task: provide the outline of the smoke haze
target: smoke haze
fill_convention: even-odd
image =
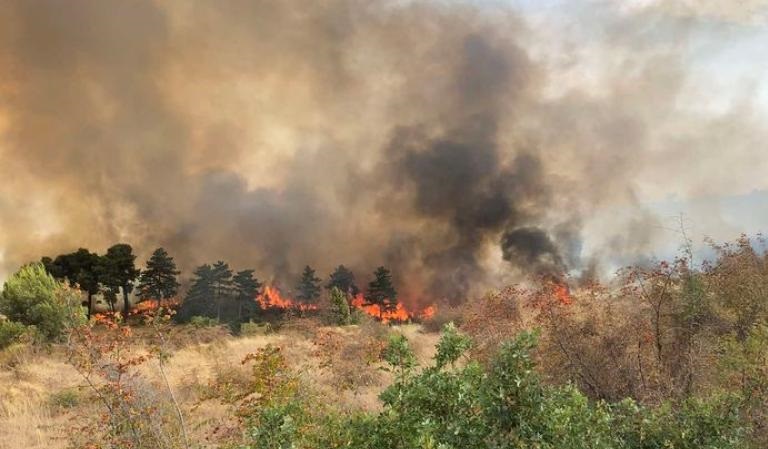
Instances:
[[[445,298],[456,300],[527,273],[585,268],[587,260],[641,257],[653,247],[656,218],[641,207],[640,194],[658,197],[663,182],[682,194],[717,189],[733,180],[716,176],[706,182],[685,172],[710,173],[723,162],[709,157],[727,141],[736,167],[765,168],[763,161],[747,163],[766,133],[748,101],[705,115],[685,103],[697,86],[690,81],[686,45],[698,25],[678,8],[642,5],[627,9],[591,1],[581,24],[595,34],[550,25],[524,10],[476,2],[327,0],[177,2],[29,1],[11,0],[0,5],[0,277],[25,262],[83,247],[101,252],[115,242],[130,242],[142,257],[164,245],[188,274],[196,264],[222,259],[238,268],[255,267],[258,277],[288,283],[308,263],[324,275],[340,263],[353,268],[361,282],[378,264],[390,267],[407,301]],[[625,213],[606,230],[587,223],[596,211],[622,207]]]

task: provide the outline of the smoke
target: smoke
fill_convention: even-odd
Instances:
[[[548,29],[532,26],[524,12],[472,2],[323,1],[116,2],[4,1],[0,14],[0,275],[27,261],[85,246],[100,251],[119,240],[131,243],[143,257],[163,245],[189,273],[196,264],[222,259],[239,268],[255,268],[259,277],[290,285],[306,263],[325,273],[340,263],[353,268],[361,282],[378,264],[390,266],[406,301],[462,298],[525,273],[574,270],[610,251],[611,240],[634,241],[622,232],[621,223],[597,240],[584,231],[584,222],[596,209],[618,205],[632,209],[629,220],[653,221],[636,200],[637,181],[656,169],[663,150],[681,145],[673,136],[681,127],[706,139],[708,122],[676,108],[687,82],[681,46],[647,36],[648,13],[596,5],[596,29],[627,31],[618,39],[577,47],[565,33],[560,41]],[[654,240],[646,236],[630,245],[637,254],[646,251]],[[683,166],[691,160],[684,157],[663,170]],[[672,27],[671,35],[684,38],[686,31]],[[737,115],[720,119],[735,124]]]

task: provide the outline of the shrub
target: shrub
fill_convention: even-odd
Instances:
[[[319,414],[302,402],[293,400],[255,411],[257,426],[250,430],[248,447],[269,448],[288,448],[337,447],[383,449],[438,448],[474,449],[495,448],[521,449],[535,447],[541,449],[688,449],[701,448],[734,449],[746,447],[743,428],[739,423],[738,402],[729,396],[715,396],[706,400],[690,399],[677,407],[667,404],[654,408],[644,407],[630,400],[615,404],[591,401],[574,386],[548,386],[539,381],[531,354],[538,340],[535,334],[523,332],[516,339],[504,343],[486,367],[472,361],[459,367],[454,363],[469,345],[469,341],[453,327],[448,327],[439,344],[434,364],[417,372],[407,340],[401,335],[393,335],[383,356],[396,374],[394,382],[380,396],[384,406],[380,413]]]
[[[77,390],[73,389],[66,389],[54,393],[49,397],[49,402],[52,407],[56,409],[65,409],[72,408],[76,406],[80,403],[81,399],[79,394]]]
[[[18,342],[27,329],[23,324],[6,320],[2,320],[0,323],[0,349],[4,349],[14,343]]]
[[[61,338],[68,329],[83,322],[85,315],[81,305],[82,298],[78,290],[73,289],[61,282],[57,281],[47,272],[42,264],[34,263],[23,267],[6,281],[0,300],[0,312],[7,316],[9,320],[27,325],[36,327],[41,336],[48,340],[56,340]]]
[[[211,327],[215,327],[219,325],[219,321],[217,319],[204,316],[192,316],[189,322],[192,326],[200,328]]]
[[[271,323],[255,323],[250,321],[240,324],[240,335],[244,336],[267,335],[273,331]]]
[[[460,307],[440,306],[433,316],[423,321],[422,326],[425,332],[436,333],[441,332],[446,324],[450,323],[454,323],[456,326],[461,327],[463,323],[463,311]]]
[[[341,326],[352,324],[352,318],[349,304],[346,296],[341,290],[336,287],[333,287],[328,296],[330,304],[327,312],[329,324]]]

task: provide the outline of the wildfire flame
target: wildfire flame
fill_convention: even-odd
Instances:
[[[256,297],[256,301],[265,309],[280,309],[287,310],[291,309],[295,310],[304,311],[317,310],[319,306],[312,304],[304,304],[287,297],[283,297],[275,286],[266,286],[263,293]]]
[[[177,308],[181,303],[178,298],[173,298],[162,301],[151,299],[143,301],[133,305],[129,313],[132,315],[141,315],[146,313],[153,312],[160,308],[161,305],[166,308]]]
[[[553,288],[553,292],[555,297],[561,304],[566,305],[570,305],[572,302],[572,298],[569,289],[568,285],[564,283],[556,283]]]
[[[436,306],[432,305],[419,312],[413,312],[409,311],[400,303],[396,303],[393,309],[389,310],[384,309],[376,304],[366,304],[365,297],[361,294],[357,294],[352,301],[352,306],[373,317],[378,318],[383,322],[387,323],[392,321],[397,322],[405,322],[415,318],[426,319],[431,318],[436,312]]]
[[[392,310],[384,310],[378,305],[366,304],[363,294],[358,294],[351,300],[351,306],[359,310],[368,315],[378,319],[385,323],[392,322],[405,322],[414,319],[427,319],[432,317],[436,313],[437,309],[434,305],[429,306],[422,310],[417,312],[407,310],[401,303],[397,303]],[[274,286],[266,286],[263,293],[255,298],[262,308],[267,309],[310,311],[318,310],[319,306],[315,304],[306,304],[296,301],[289,297],[285,296],[280,293],[279,289]]]

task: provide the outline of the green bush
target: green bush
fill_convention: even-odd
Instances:
[[[0,349],[3,349],[18,341],[25,332],[27,328],[23,324],[6,320],[0,320]]]
[[[269,323],[256,323],[249,321],[250,322],[240,323],[239,334],[243,336],[266,335],[273,332],[272,325]]]
[[[42,337],[50,341],[60,339],[65,333],[67,329],[83,322],[85,315],[82,306],[82,297],[78,290],[70,288],[65,284],[54,279],[40,263],[25,265],[7,280],[0,296],[0,313],[4,314],[10,321],[29,326],[34,326]]]
[[[329,293],[329,299],[328,320],[329,324],[342,326],[352,324],[352,318],[349,304],[346,296],[341,290],[334,286]]]
[[[192,326],[200,328],[209,327],[214,327],[219,325],[219,321],[217,319],[204,316],[192,316],[189,322]]]
[[[643,407],[630,400],[615,404],[591,401],[573,385],[548,386],[539,381],[531,354],[537,339],[536,334],[526,333],[503,345],[488,368],[471,361],[461,366],[455,363],[470,342],[454,328],[448,325],[439,344],[434,364],[419,371],[413,370],[415,361],[406,339],[399,334],[392,337],[383,355],[396,376],[393,384],[380,395],[385,407],[378,413],[320,413],[297,398],[257,411],[259,425],[251,430],[247,447],[270,448],[310,448],[317,447],[389,449],[439,448],[444,449],[531,449],[734,449],[747,447],[739,417],[738,401],[729,396],[715,396],[706,400],[689,400],[677,406],[667,404],[653,408]]]

